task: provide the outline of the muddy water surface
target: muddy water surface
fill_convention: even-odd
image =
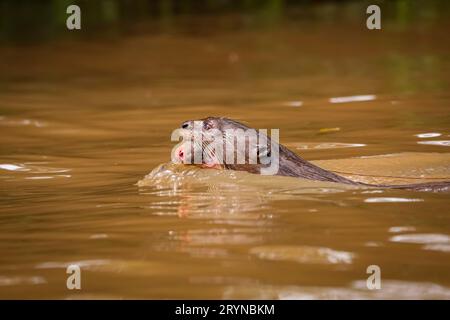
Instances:
[[[171,131],[185,120],[213,115],[235,118],[257,128],[280,128],[281,142],[311,161],[364,182],[397,183],[450,179],[449,50],[446,25],[402,31],[388,29],[376,34],[352,25],[321,25],[297,27],[289,25],[256,32],[216,31],[197,34],[140,34],[111,40],[64,42],[1,48],[0,101],[0,298],[435,298],[450,298],[450,243],[449,194],[370,189],[351,189],[345,186],[283,178],[262,177],[249,174],[196,169],[170,165]],[[66,266],[75,263],[82,267],[82,291],[66,290]],[[377,264],[382,270],[382,290],[370,291],[366,289],[366,267]]]

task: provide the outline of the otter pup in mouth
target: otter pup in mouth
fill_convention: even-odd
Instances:
[[[423,191],[450,191],[450,181],[399,185],[388,185],[368,184],[351,180],[319,167],[305,160],[274,139],[274,135],[268,137],[264,130],[255,130],[237,121],[222,117],[208,117],[200,120],[191,120],[183,122],[175,138],[183,137],[183,141],[175,147],[172,153],[172,161],[176,163],[192,164],[200,167],[244,171],[257,174],[268,174],[295,177],[312,180],[342,183],[358,186]]]

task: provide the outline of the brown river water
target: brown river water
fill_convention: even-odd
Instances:
[[[170,164],[171,132],[185,120],[211,116],[228,116],[256,128],[280,128],[280,141],[305,158],[331,170],[346,172],[348,177],[371,183],[405,183],[450,180],[450,54],[448,38],[449,22],[425,27],[388,28],[376,33],[353,24],[285,24],[272,28],[236,32],[233,28],[206,30],[196,27],[192,32],[138,33],[115,38],[51,41],[45,43],[0,47],[0,180],[0,298],[126,298],[259,299],[364,298],[450,298],[450,194],[376,189],[353,189],[343,185],[290,178],[253,175],[247,173],[200,169]],[[77,263],[81,268],[82,290],[66,289],[66,266]],[[381,270],[381,290],[366,289],[366,268],[377,264]]]

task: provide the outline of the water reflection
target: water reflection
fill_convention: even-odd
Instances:
[[[42,166],[38,166],[34,164],[22,163],[24,164],[0,164],[0,169],[2,169],[10,171],[21,171],[31,173],[33,174],[38,173],[62,173],[71,171],[71,169],[61,168],[55,168]]]
[[[333,97],[328,100],[330,101],[328,102],[337,104],[340,103],[359,102],[368,101],[372,101],[376,99],[376,95],[354,95],[356,96],[338,97]]]
[[[317,143],[304,143],[298,142],[300,143],[291,143],[287,144],[287,146],[300,150],[321,149],[332,149],[347,148],[362,147],[366,146],[366,144],[358,143],[347,143],[331,142],[325,143],[327,142]]]
[[[162,215],[176,215],[180,217],[186,217],[218,219],[233,224],[246,225],[248,219],[252,220],[251,224],[265,224],[259,219],[270,219],[272,214],[262,214],[271,208],[270,203],[277,200],[286,200],[290,199],[325,202],[330,202],[313,195],[317,194],[343,192],[355,187],[340,184],[314,181],[285,177],[267,177],[241,172],[207,169],[200,169],[188,166],[172,164],[162,164],[156,168],[143,179],[138,182],[139,190],[141,194],[155,195],[168,198],[168,201],[158,201],[144,207],[153,210],[153,214]]]
[[[291,101],[284,103],[284,105],[294,107],[300,107],[304,104],[303,103],[302,101]]]
[[[16,164],[8,163],[0,164],[0,168],[7,171],[11,171],[11,175],[6,175],[0,171],[0,179],[7,181],[14,181],[18,179],[31,180],[42,180],[64,178],[70,178],[73,176],[69,174],[61,174],[72,171],[71,169],[50,167],[42,165],[47,163],[43,162],[34,163],[34,162],[32,163],[14,163]]]
[[[405,234],[403,235],[397,235],[390,238],[390,241],[395,242],[409,243],[428,244],[433,243],[437,244],[446,243],[450,243],[450,236],[441,234]]]
[[[313,264],[352,264],[355,255],[352,252],[338,251],[328,248],[305,246],[267,246],[265,247],[255,247],[250,250],[250,254],[254,254],[261,259],[287,261],[292,261],[300,263]]]
[[[45,278],[40,276],[32,276],[18,277],[16,276],[12,277],[0,276],[0,287],[5,286],[29,285],[37,285],[46,284],[47,282]]]
[[[420,138],[430,138],[437,137],[443,135],[440,133],[429,132],[431,133],[426,133],[416,134],[415,136],[419,137]]]
[[[404,198],[384,197],[374,197],[372,198],[366,198],[364,201],[364,202],[369,203],[388,203],[395,202],[393,203],[412,202],[420,202],[425,200],[418,198]]]
[[[81,268],[86,269],[94,268],[99,266],[103,266],[109,264],[113,263],[112,262],[108,260],[81,260],[81,261],[59,262],[46,262],[38,264],[34,267],[37,269],[60,269],[58,268],[65,269],[71,265],[77,265]]]
[[[394,227],[390,227],[388,231],[392,233],[408,232],[412,231],[416,231],[416,228],[412,226],[392,226]]]
[[[450,299],[450,288],[432,283],[412,282],[389,280],[384,280],[382,290],[367,290],[366,280],[360,280],[352,283],[346,287],[342,288],[336,287],[322,287],[322,288],[303,286],[269,286],[253,285],[249,284],[244,286],[229,286],[224,293],[223,299],[271,299],[294,300],[327,299],[412,299]]]
[[[443,140],[439,141],[436,140],[432,141],[419,141],[416,143],[426,145],[443,146],[450,146],[450,140]]]
[[[0,125],[3,126],[13,126],[11,127],[18,126],[33,126],[39,128],[47,126],[48,125],[44,122],[36,120],[28,119],[12,119],[8,117],[2,116],[0,116]]]

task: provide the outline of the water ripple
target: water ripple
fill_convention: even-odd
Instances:
[[[440,133],[436,133],[432,132],[434,133],[425,133],[417,134],[414,136],[421,138],[430,138],[437,137],[443,135]]]
[[[367,146],[366,144],[358,143],[345,143],[333,142],[330,142],[326,143],[290,143],[289,146],[291,146],[299,150],[322,149],[332,149],[347,148],[362,147]]]
[[[420,144],[427,145],[446,146],[450,146],[450,140],[435,140],[431,141],[419,141],[416,143]]]
[[[22,284],[29,285],[36,285],[48,283],[46,279],[40,276],[20,277],[12,277],[0,276],[0,287],[3,286],[9,286],[24,285]]]
[[[331,103],[340,103],[357,102],[372,101],[376,99],[376,95],[355,95],[355,96],[335,97],[330,98],[329,101]]]
[[[251,249],[249,253],[257,255],[260,259],[282,261],[292,261],[300,263],[317,264],[351,264],[355,255],[351,252],[339,251],[324,247],[300,246],[265,246],[263,247],[256,247]]]
[[[394,202],[398,203],[407,202],[420,202],[424,201],[423,199],[415,198],[407,198],[387,197],[374,197],[372,198],[368,198],[364,200],[364,202],[369,203],[390,203]]]
[[[395,242],[407,243],[428,244],[443,244],[450,243],[450,238],[448,235],[442,234],[406,234],[402,235],[397,235],[390,238],[390,241]]]

